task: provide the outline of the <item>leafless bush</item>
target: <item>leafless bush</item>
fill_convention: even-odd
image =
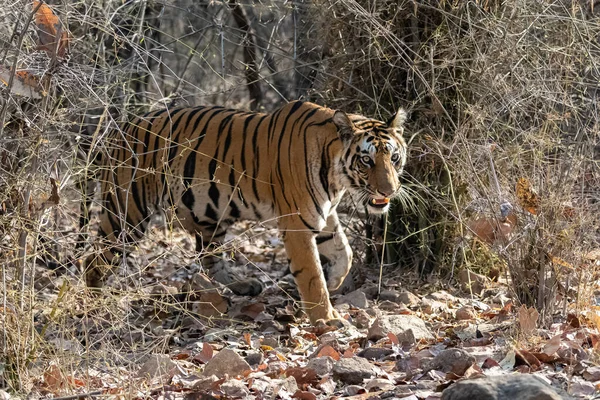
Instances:
[[[44,43],[36,15],[40,2],[15,1],[0,8],[0,261],[2,265],[2,385],[24,392],[39,390],[39,376],[60,361],[62,376],[82,367],[74,355],[84,359],[90,376],[104,376],[106,362],[127,369],[140,354],[160,351],[172,337],[165,334],[159,318],[167,311],[181,313],[180,323],[206,324],[183,305],[172,305],[171,293],[155,279],[140,280],[140,272],[169,264],[186,265],[199,257],[186,237],[164,253],[133,257],[115,296],[98,299],[86,293],[80,274],[81,240],[78,224],[81,188],[93,172],[93,154],[102,150],[103,136],[131,115],[171,105],[217,104],[268,111],[286,101],[301,97],[334,107],[387,119],[400,104],[412,110],[408,134],[415,134],[406,187],[415,201],[398,205],[389,217],[384,260],[391,269],[450,272],[461,266],[485,271],[491,258],[507,267],[517,299],[551,313],[558,300],[581,294],[595,269],[587,268],[587,251],[598,247],[600,153],[597,107],[600,23],[589,2],[565,1],[379,1],[372,9],[355,0],[314,3],[300,0],[289,2],[131,2],[111,1],[51,2],[51,9],[61,21],[66,42]],[[534,188],[517,195],[515,185],[522,178]],[[479,217],[488,222],[490,236],[473,224]],[[153,235],[169,240],[178,234],[156,230]],[[361,232],[355,231],[355,242],[365,242]],[[479,236],[482,245],[472,243],[468,236]],[[132,304],[144,304],[143,313]]]
[[[502,222],[501,205],[512,207],[515,220],[506,235],[499,233],[489,242],[508,267],[519,301],[551,311],[557,297],[570,296],[564,287],[557,292],[557,287],[568,281],[573,284],[592,273],[584,256],[589,250],[598,246],[598,158],[600,153],[596,103],[597,91],[599,25],[597,15],[587,2],[556,1],[486,2],[432,2],[410,1],[378,3],[376,8],[366,9],[358,2],[349,0],[331,5],[325,19],[334,22],[327,42],[338,56],[328,60],[328,69],[336,72],[336,78],[330,79],[323,75],[320,84],[329,102],[384,115],[404,101],[412,110],[411,131],[417,133],[410,170],[410,186],[416,193],[418,213],[398,207],[390,217],[392,246],[388,260],[392,264],[424,267],[445,266],[452,269],[460,263],[476,267],[480,262],[463,239],[483,232],[469,232],[469,222],[480,216]],[[531,183],[535,205],[527,211],[527,202],[514,190],[520,177]]]

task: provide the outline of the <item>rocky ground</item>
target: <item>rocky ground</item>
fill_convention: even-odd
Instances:
[[[94,397],[172,399],[321,399],[340,398],[363,399],[532,399],[593,398],[600,381],[597,347],[600,336],[593,319],[582,312],[554,316],[554,322],[542,329],[537,311],[513,305],[506,283],[493,283],[481,275],[463,273],[450,283],[437,282],[408,286],[405,272],[387,273],[382,289],[377,286],[378,271],[374,271],[361,286],[348,293],[333,296],[335,307],[349,323],[344,329],[309,325],[295,299],[294,288],[283,279],[285,256],[274,231],[252,232],[229,253],[240,272],[258,277],[269,287],[258,297],[239,297],[207,279],[196,262],[191,239],[183,233],[167,234],[156,227],[130,260],[131,268],[120,271],[100,298],[87,295],[75,271],[61,273],[40,267],[36,282],[38,304],[50,305],[55,314],[41,308],[35,326],[52,351],[33,366],[29,396],[64,398],[75,395]],[[178,293],[191,287],[194,294],[186,297]],[[243,227],[231,237],[242,237]]]

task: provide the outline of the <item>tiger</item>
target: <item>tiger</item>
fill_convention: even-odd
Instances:
[[[152,214],[164,210],[170,210],[177,224],[195,236],[198,251],[223,243],[228,227],[238,220],[275,221],[283,242],[292,275],[300,295],[300,303],[312,324],[340,322],[340,314],[331,306],[330,293],[342,284],[352,265],[353,254],[336,210],[345,192],[354,193],[371,215],[388,212],[391,200],[403,190],[400,179],[407,160],[407,145],[403,135],[407,113],[402,107],[386,122],[301,101],[293,101],[271,113],[250,112],[215,106],[164,109],[136,117],[110,132],[103,141],[104,152],[99,158],[99,171],[101,206],[97,236],[108,243],[98,254],[89,256],[84,273],[87,286],[100,288],[110,273],[115,256],[124,246],[140,239],[145,232]],[[250,279],[237,286],[238,294],[255,294],[262,289],[260,282]],[[213,270],[210,275],[225,284],[233,284],[228,276]]]

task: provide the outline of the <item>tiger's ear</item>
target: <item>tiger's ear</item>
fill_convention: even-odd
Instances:
[[[407,113],[403,108],[399,108],[397,112],[389,119],[387,123],[388,127],[396,129],[401,129],[406,121],[407,117]]]
[[[336,111],[332,119],[334,123],[337,127],[340,138],[344,141],[350,140],[353,136],[355,128],[354,124],[352,122],[346,113],[341,111]]]

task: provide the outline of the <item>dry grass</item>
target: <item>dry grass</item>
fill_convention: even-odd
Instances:
[[[600,189],[598,103],[600,15],[587,2],[565,1],[475,2],[383,1],[371,9],[354,0],[323,3],[316,9],[305,3],[264,2],[245,9],[254,31],[263,101],[258,106],[269,110],[284,101],[302,96],[324,104],[387,119],[400,104],[410,108],[409,134],[415,134],[406,186],[414,201],[390,213],[385,262],[390,269],[415,270],[450,276],[460,267],[486,271],[491,263],[506,265],[517,300],[539,308],[547,322],[558,307],[583,307],[598,270],[584,255],[599,244]],[[158,2],[110,2],[58,3],[53,7],[72,35],[69,60],[55,60],[39,49],[29,2],[10,3],[0,10],[0,64],[25,70],[46,82],[44,97],[35,100],[0,85],[0,263],[2,267],[2,288],[0,385],[24,394],[40,389],[40,378],[56,364],[64,376],[87,374],[85,384],[97,388],[96,379],[119,387],[118,367],[133,373],[135,363],[145,354],[163,352],[175,335],[164,331],[162,316],[179,311],[186,324],[203,328],[207,323],[167,296],[155,296],[160,285],[129,285],[142,272],[163,262],[184,265],[197,257],[192,245],[167,235],[168,250],[152,259],[135,260],[115,285],[128,288],[99,299],[86,291],[80,277],[77,222],[80,197],[77,184],[89,172],[89,146],[101,148],[103,134],[129,115],[171,104],[213,103],[246,108],[251,104],[245,82],[246,66],[240,45],[245,31],[236,26],[228,7],[222,4],[180,4],[171,7]],[[471,243],[468,225],[477,216],[501,219],[501,204],[509,203],[518,221],[509,235],[481,248]],[[514,189],[519,177],[528,179],[539,197],[535,215],[525,210]],[[365,242],[362,232],[355,232],[354,240]],[[62,269],[60,277],[46,266]]]

